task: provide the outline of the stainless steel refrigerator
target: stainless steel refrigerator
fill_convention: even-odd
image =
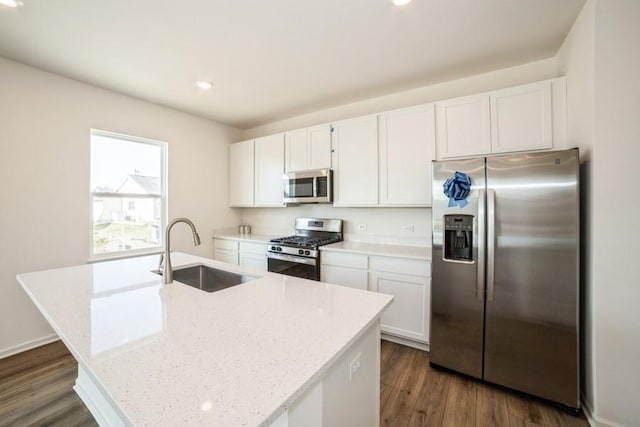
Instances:
[[[430,363],[562,404],[577,411],[579,407],[579,166],[578,148],[564,151],[527,153],[433,162],[433,261],[431,307]]]

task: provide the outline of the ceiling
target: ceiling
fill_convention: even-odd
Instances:
[[[0,6],[0,56],[108,89],[211,119],[243,129],[347,103],[537,60],[554,56],[586,0],[416,0],[404,7],[393,6],[389,0],[201,0],[24,0],[24,6],[14,9]],[[214,88],[206,92],[195,87],[195,80],[214,81]]]

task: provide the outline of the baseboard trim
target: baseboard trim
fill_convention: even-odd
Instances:
[[[594,413],[584,394],[581,392],[581,401],[584,415],[588,422],[591,427],[625,427],[624,425],[608,420],[602,418],[595,414]]]
[[[60,339],[56,333],[50,335],[42,337],[19,344],[5,349],[0,350],[0,359],[2,359],[29,350],[51,343]]]
[[[385,333],[381,333],[381,339],[403,345],[425,351],[429,352],[429,343],[423,343],[404,338],[391,335]]]

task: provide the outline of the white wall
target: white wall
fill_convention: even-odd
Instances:
[[[558,53],[558,66],[561,73],[567,75],[567,145],[579,147],[581,160],[580,174],[581,206],[581,309],[581,362],[582,368],[581,383],[582,393],[588,407],[593,408],[595,391],[593,365],[593,327],[592,323],[593,313],[593,252],[591,246],[594,223],[592,200],[594,127],[594,49],[595,27],[595,2],[587,2],[577,19]]]
[[[555,58],[546,59],[504,69],[446,82],[361,101],[291,118],[246,130],[242,135],[242,139],[248,139],[342,119],[425,103],[493,90],[551,78],[559,77]]]
[[[296,217],[338,218],[343,220],[343,231],[347,240],[370,241],[382,241],[392,244],[431,245],[431,209],[427,208],[335,208],[330,205],[314,205],[310,204],[297,207],[277,208],[245,208],[242,219],[244,224],[251,224],[253,233],[284,233],[292,234],[294,229],[294,221]],[[401,230],[403,225],[413,225],[415,231],[411,232]],[[366,231],[359,231],[358,225],[366,224]]]
[[[640,196],[638,190],[640,179],[640,45],[640,0],[596,0],[595,6],[595,121],[592,200],[594,224],[593,231],[593,311],[596,413],[604,419],[627,426],[638,426],[640,422],[639,392],[640,388],[640,370],[636,367],[640,357],[640,265],[637,261],[637,252],[626,245],[640,242],[640,225],[637,214],[640,210]]]
[[[41,342],[53,333],[15,279],[17,273],[85,263],[89,256],[89,129],[94,128],[160,140],[168,142],[169,164],[169,217],[186,216],[194,221],[201,234],[203,245],[193,249],[188,230],[180,226],[174,229],[172,242],[176,249],[204,256],[213,256],[212,229],[239,224],[238,214],[228,207],[228,142],[238,139],[237,130],[203,119],[104,90],[0,58],[0,358]]]
[[[636,0],[589,0],[559,54],[559,66],[567,71],[568,81],[569,137],[584,147],[585,161],[582,169],[584,205],[588,211],[584,218],[585,260],[585,349],[584,392],[592,423],[599,426],[637,426],[640,421],[640,408],[637,397],[640,372],[636,367],[640,354],[640,312],[637,305],[640,300],[640,264],[635,260],[633,250],[628,245],[640,240],[640,227],[634,214],[640,210],[640,198],[635,187],[640,180],[638,161],[640,157],[640,53],[640,3]]]

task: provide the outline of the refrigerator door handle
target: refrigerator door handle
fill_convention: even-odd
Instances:
[[[486,214],[485,191],[479,189],[478,194],[478,207],[477,230],[477,276],[476,299],[480,301],[484,301],[485,271],[485,246],[486,224]]]
[[[487,287],[487,301],[490,302],[494,300],[494,281],[495,247],[495,191],[488,188],[487,193],[487,261],[487,271],[486,275]]]

